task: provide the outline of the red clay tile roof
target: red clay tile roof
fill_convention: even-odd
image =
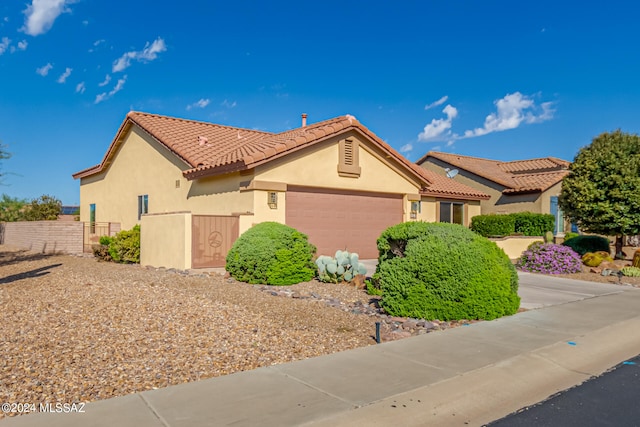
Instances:
[[[387,158],[394,159],[406,170],[407,174],[422,186],[421,193],[445,197],[477,200],[490,198],[485,193],[427,171],[409,161],[350,115],[346,115],[276,134],[267,132],[239,128],[139,112],[129,112],[101,163],[72,175],[77,179],[96,174],[108,167],[118,147],[123,141],[132,125],[136,125],[182,160],[188,168],[182,173],[187,179],[191,179],[249,169],[350,130],[356,130],[369,138],[384,152]]]
[[[543,191],[558,183],[569,173],[568,168],[571,162],[552,157],[512,161],[505,162],[482,158],[430,151],[416,163],[421,164],[431,157],[443,161],[458,169],[462,169],[506,187],[502,193],[509,194]]]

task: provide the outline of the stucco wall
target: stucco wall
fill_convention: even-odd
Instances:
[[[83,252],[83,223],[76,221],[26,221],[18,222],[0,223],[0,243],[27,249],[35,252],[44,253],[60,253],[79,254]]]
[[[496,243],[498,247],[504,250],[510,259],[514,259],[519,258],[529,245],[537,241],[543,242],[544,241],[542,237],[524,237],[517,236],[519,237],[510,237],[491,239],[490,240]]]
[[[303,186],[336,188],[344,190],[367,191],[387,193],[418,193],[418,185],[392,170],[380,161],[374,154],[376,150],[356,135],[350,135],[360,141],[359,154],[359,162],[361,169],[361,175],[357,178],[338,176],[337,169],[339,159],[338,140],[344,137],[332,139],[283,158],[270,162],[263,166],[257,167],[255,173],[256,179],[281,182]]]
[[[96,222],[119,222],[123,229],[129,229],[138,223],[138,195],[148,195],[148,203],[149,213],[163,213],[181,211],[190,211],[194,214],[225,214],[252,211],[253,198],[251,194],[239,194],[239,184],[245,179],[238,173],[192,181],[186,180],[182,175],[182,171],[188,169],[187,165],[134,125],[107,170],[99,174],[81,179],[80,194],[81,210],[81,220],[88,222],[90,213],[89,204],[96,203]]]
[[[376,148],[355,132],[334,138],[297,153],[256,168],[255,173],[255,179],[260,180],[285,183],[303,186],[384,193],[405,194],[418,194],[419,185],[408,177],[391,168],[381,159],[385,156]],[[359,144],[359,165],[361,169],[360,177],[347,177],[339,175],[337,169],[339,161],[339,146],[338,141],[347,137],[357,139]],[[266,203],[266,195],[255,193],[254,198],[254,210],[256,218],[284,222],[286,209],[286,193],[279,193],[279,206],[277,210],[270,209]],[[405,196],[403,204],[403,216],[405,221],[410,219],[410,202]]]
[[[176,213],[143,215],[141,219],[141,245],[140,262],[143,266],[148,265],[156,267],[174,268],[183,270],[191,268],[191,249],[192,215],[188,212],[180,212]]]

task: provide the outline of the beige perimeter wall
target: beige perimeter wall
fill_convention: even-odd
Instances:
[[[143,215],[141,219],[141,242],[140,264],[146,266],[173,268],[183,270],[191,268],[192,258],[191,249],[192,217],[191,213],[185,212],[174,213]]]
[[[498,247],[504,250],[510,259],[515,259],[519,258],[529,245],[537,241],[542,242],[544,241],[542,237],[516,236],[518,237],[492,238],[490,240],[496,243]]]
[[[83,223],[76,221],[25,221],[19,222],[0,223],[0,244],[5,244],[26,249],[32,251],[42,253],[60,253],[79,254],[83,252]]]

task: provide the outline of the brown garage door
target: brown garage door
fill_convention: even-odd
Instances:
[[[308,234],[310,242],[317,246],[319,255],[333,255],[338,248],[358,253],[362,259],[369,258],[377,258],[378,254],[376,245],[376,241],[382,231],[392,225],[402,222],[402,195],[379,194],[375,193],[328,191],[326,189],[294,187],[290,186],[286,194],[286,224]]]

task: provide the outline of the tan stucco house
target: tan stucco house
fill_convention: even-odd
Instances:
[[[471,217],[480,213],[480,202],[490,197],[485,193],[417,166],[406,159],[350,115],[307,125],[304,114],[301,127],[280,133],[272,133],[131,111],[125,118],[101,163],[72,175],[80,181],[81,220],[90,223],[104,222],[119,223],[123,230],[142,222],[142,263],[177,268],[191,268],[223,265],[226,252],[237,236],[255,224],[266,221],[277,221],[294,227],[307,234],[320,254],[333,254],[337,248],[359,252],[362,258],[377,257],[376,240],[382,230],[391,225],[409,220],[456,221],[468,226]]]
[[[556,233],[563,233],[565,228],[564,219],[558,205],[558,197],[560,193],[562,180],[568,173],[570,162],[552,157],[510,161],[501,161],[455,154],[430,151],[416,163],[426,170],[434,172],[443,176],[454,175],[454,180],[490,195],[490,198],[481,201],[481,214],[498,214],[518,212],[550,213],[556,216]]]

